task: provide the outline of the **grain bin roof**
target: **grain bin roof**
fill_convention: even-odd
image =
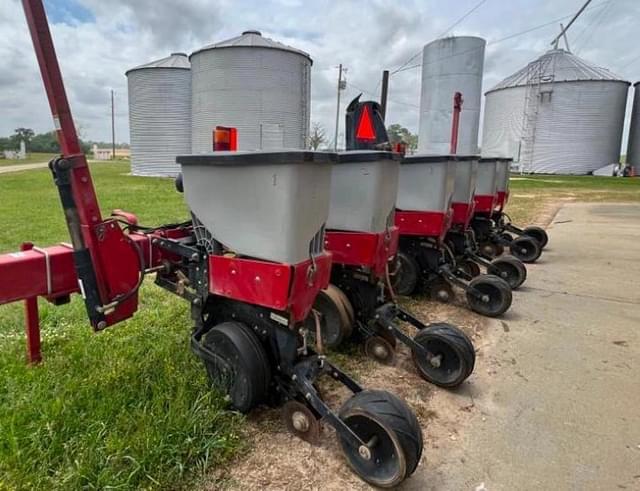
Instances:
[[[273,40],[269,38],[263,37],[260,31],[252,30],[246,30],[241,35],[209,45],[195,51],[190,55],[192,56],[197,53],[213,49],[240,47],[257,47],[271,49],[275,49],[299,54],[307,58],[312,62],[310,55],[303,51]]]
[[[529,75],[529,67],[540,62],[542,68],[541,76],[542,82],[557,82],[606,80],[623,82],[628,83],[617,75],[604,68],[595,65],[578,57],[570,52],[563,49],[554,49],[549,51],[529,64],[510,76],[506,78],[486,93],[502,89],[521,86],[526,86]]]
[[[126,75],[134,70],[156,68],[167,68],[190,69],[190,63],[187,57],[186,53],[171,53],[170,56],[141,65],[130,69],[125,72]]]

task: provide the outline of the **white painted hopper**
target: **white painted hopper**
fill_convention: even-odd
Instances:
[[[392,224],[398,188],[399,157],[390,152],[386,152],[362,150],[339,153],[332,172],[330,212],[327,224],[328,229],[337,230],[378,233],[383,232]]]
[[[426,45],[423,49],[418,151],[422,153],[437,154],[446,154],[450,152],[453,105],[454,92],[462,92],[464,101],[460,117],[457,152],[461,154],[478,154],[478,139],[484,58],[486,40],[477,37],[463,36],[439,39]]]
[[[269,150],[287,148],[305,149],[308,134],[310,113],[310,72],[312,61],[307,53],[262,36],[259,31],[246,31],[240,36],[207,46],[191,54],[190,58],[192,73],[192,153],[206,153],[212,151],[212,133],[217,125],[236,127],[238,131],[238,150]]]
[[[401,165],[398,189],[397,208],[403,211],[425,211],[447,213],[450,207],[454,186],[456,157],[451,155],[431,155],[418,154],[404,157]]]
[[[131,155],[131,169],[133,175],[156,176],[176,176],[180,169],[175,160],[176,156],[190,152],[191,146],[191,77],[188,58],[185,53],[172,53],[169,57],[130,69],[126,73],[128,85],[129,120]]]
[[[221,242],[225,247],[241,255],[272,261],[293,264],[308,260],[313,253],[322,250],[324,225],[328,217],[332,163],[336,154],[298,150],[288,151],[254,152],[222,152],[181,156],[177,159],[182,168],[185,198],[192,212],[217,241]]]
[[[477,174],[475,190],[475,195],[480,196],[491,196],[497,194],[498,181],[497,180],[497,163],[495,159],[486,159],[480,158],[477,170]]]
[[[452,202],[469,205],[473,203],[477,177],[479,156],[457,156],[455,171],[455,175],[454,188]]]

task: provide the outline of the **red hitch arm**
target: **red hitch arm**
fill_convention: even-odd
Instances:
[[[119,311],[118,297],[131,297],[130,290],[135,287],[141,266],[132,245],[126,241],[116,221],[112,220],[103,221],[86,159],[81,150],[67,98],[44,8],[41,0],[23,0],[23,6],[48,99],[58,139],[62,153],[62,158],[54,159],[50,165],[60,197],[73,247],[73,256],[80,291],[84,299],[89,319],[94,329],[99,330],[130,316],[137,308],[137,298],[129,302],[124,311]],[[116,278],[110,270],[115,267],[125,271]]]

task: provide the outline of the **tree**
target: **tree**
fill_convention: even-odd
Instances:
[[[14,129],[14,135],[11,136],[11,141],[13,145],[16,149],[20,147],[20,142],[24,141],[26,146],[28,147],[31,140],[35,134],[33,130],[29,128],[21,128]]]
[[[317,150],[323,143],[326,143],[326,132],[323,126],[317,122],[313,122],[312,125],[311,133],[308,138],[308,144],[309,148],[313,150]]]
[[[392,144],[403,142],[407,145],[408,150],[413,151],[417,150],[418,142],[418,136],[413,134],[406,128],[398,124],[391,124],[387,129],[389,139]]]

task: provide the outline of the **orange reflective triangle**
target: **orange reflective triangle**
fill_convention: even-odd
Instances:
[[[371,113],[368,105],[364,105],[357,128],[356,135],[357,140],[376,140],[376,135],[373,124]]]

